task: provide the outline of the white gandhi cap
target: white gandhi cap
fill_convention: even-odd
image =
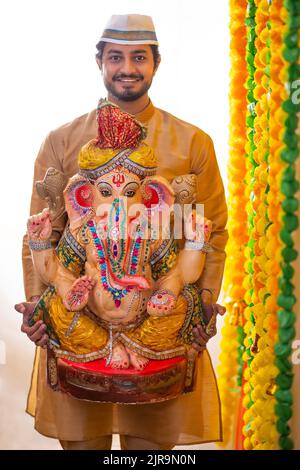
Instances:
[[[113,15],[108,22],[99,41],[122,44],[149,44],[158,45],[156,34],[153,21],[151,17],[146,15],[132,14],[125,15]]]

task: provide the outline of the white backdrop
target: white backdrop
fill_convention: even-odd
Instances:
[[[135,13],[148,14],[153,17],[160,43],[162,62],[152,86],[150,95],[155,105],[205,130],[213,138],[222,174],[225,182],[228,130],[228,84],[229,62],[228,2],[224,0],[207,1],[198,0],[115,0],[111,2],[100,0],[11,0],[0,4],[1,85],[0,89],[1,133],[1,158],[2,174],[1,185],[2,215],[0,219],[1,253],[1,283],[0,376],[1,410],[0,449],[55,449],[60,447],[56,441],[42,437],[33,430],[33,420],[24,413],[34,351],[33,345],[20,331],[21,318],[13,309],[14,304],[24,299],[22,280],[21,255],[21,241],[25,230],[31,191],[34,160],[42,140],[50,130],[94,108],[99,98],[106,96],[99,71],[94,60],[95,46],[110,14]],[[218,358],[218,336],[209,345],[215,364]]]

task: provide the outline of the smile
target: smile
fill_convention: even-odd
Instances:
[[[131,83],[139,81],[141,79],[134,79],[124,78],[120,78],[122,79],[117,79],[117,81],[129,83]]]

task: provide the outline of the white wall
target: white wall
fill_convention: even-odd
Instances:
[[[229,43],[228,22],[228,6],[225,0],[206,1],[197,0],[116,0],[112,2],[100,0],[11,0],[0,4],[1,79],[0,96],[1,126],[1,184],[2,216],[0,220],[1,252],[1,284],[0,374],[1,410],[0,449],[49,449],[60,448],[55,441],[39,436],[33,429],[33,421],[24,412],[34,350],[33,346],[20,331],[21,317],[12,309],[15,303],[23,300],[21,257],[21,239],[25,230],[30,198],[34,160],[42,140],[50,130],[94,108],[99,97],[106,96],[94,58],[95,45],[110,14],[127,13],[149,14],[153,17],[161,45],[162,62],[151,89],[151,97],[154,104],[202,128],[211,135],[214,141],[222,174],[225,179],[227,151]],[[209,349],[213,352],[214,363],[217,358],[218,338],[211,341]]]

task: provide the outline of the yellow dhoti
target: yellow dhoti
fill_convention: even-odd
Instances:
[[[43,308],[37,307],[35,314],[34,321],[40,319],[47,321],[51,336],[51,331],[55,331],[55,336],[59,342],[59,348],[55,348],[57,355],[76,361],[85,362],[102,357],[108,354],[109,336],[107,329],[96,323],[94,319],[89,317],[84,311],[76,312],[71,312],[67,310],[59,296],[52,290],[48,290],[42,297],[42,301],[47,305],[47,317],[43,317]],[[145,319],[141,322],[139,318],[136,326],[133,320],[133,326],[126,327],[120,326],[121,333],[116,340],[123,343],[137,352],[149,358],[158,359],[165,359],[185,354],[184,342],[179,334],[185,320],[187,311],[187,302],[183,295],[180,295],[171,314],[166,316],[149,316],[145,313]],[[118,334],[118,327],[114,330]]]

